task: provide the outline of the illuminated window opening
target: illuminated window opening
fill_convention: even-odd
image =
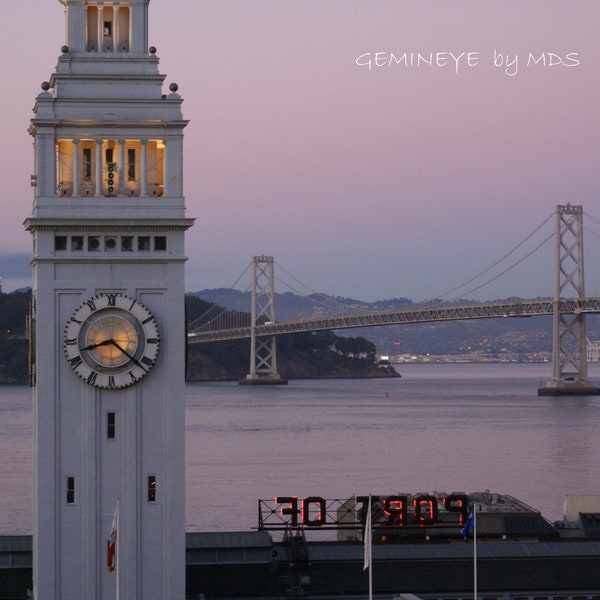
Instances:
[[[87,28],[86,32],[87,36],[87,42],[86,47],[88,52],[94,52],[98,51],[99,44],[98,41],[98,8],[95,6],[88,6],[86,12],[86,20]]]
[[[129,148],[127,151],[127,176],[129,181],[135,181],[136,177],[136,152],[134,148]]]
[[[102,13],[103,17],[101,22],[102,28],[100,34],[102,37],[102,49],[106,52],[111,52],[114,50],[113,39],[113,33],[114,29],[112,20],[107,18],[108,15],[112,18],[113,12],[111,7],[106,6]]]
[[[87,181],[91,181],[92,175],[92,152],[91,148],[83,148],[83,152],[82,154],[83,158],[82,163],[82,175],[83,179]]]
[[[130,13],[128,7],[120,7],[118,11],[118,38],[117,42],[119,51],[124,52],[128,52],[130,49]]]
[[[59,139],[56,143],[56,163],[57,185],[57,193],[61,196],[71,196],[73,192],[73,186],[74,150],[75,146],[71,140]]]
[[[164,192],[164,166],[165,146],[163,140],[149,140],[147,144],[147,172],[148,194],[154,196],[162,196]]]
[[[156,502],[156,476],[152,475],[148,475],[147,492],[147,498],[148,502]]]
[[[66,504],[75,504],[75,477],[69,476],[66,481]]]

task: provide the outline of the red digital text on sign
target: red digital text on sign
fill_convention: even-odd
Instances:
[[[371,496],[373,522],[381,527],[386,526],[402,527],[411,526],[433,526],[441,522],[448,523],[448,515],[455,514],[452,523],[463,526],[468,516],[468,496],[464,494],[452,494],[441,497],[425,494],[412,497],[407,495]],[[276,512],[282,522],[292,527],[304,526],[309,527],[335,526],[340,524],[339,515],[330,507],[344,505],[342,500],[327,500],[319,496],[309,496],[301,499],[296,496],[279,496],[274,499]],[[355,498],[356,506],[357,525],[364,524],[369,496],[359,496]]]

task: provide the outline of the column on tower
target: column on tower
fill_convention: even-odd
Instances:
[[[113,10],[112,24],[113,44],[113,50],[117,51],[121,50],[120,44],[120,40],[119,31],[120,30],[119,23],[119,7],[114,5]]]
[[[125,146],[124,140],[118,140],[118,159],[117,163],[118,183],[118,195],[125,195],[125,174],[124,163],[125,165],[124,150]]]
[[[147,156],[147,152],[148,140],[141,140],[141,178],[140,195],[145,198],[148,194],[147,182],[148,182],[147,176],[148,170]]]
[[[80,139],[73,139],[73,166],[72,189],[72,196],[80,196],[80,164],[79,160],[80,146]]]
[[[183,170],[182,166],[183,160],[183,141],[181,136],[170,135],[164,142],[163,173],[164,195],[168,197],[177,197],[183,195]]]
[[[97,27],[98,51],[104,50],[104,34],[103,29],[104,21],[103,6],[99,6],[97,9]]]
[[[95,196],[100,197],[102,194],[102,139],[96,139],[96,160],[95,179],[96,183]]]
[[[56,152],[52,149],[55,144],[54,134],[50,132],[46,132],[38,130],[36,137],[37,177],[37,195],[42,197],[55,195],[57,187],[56,161]]]

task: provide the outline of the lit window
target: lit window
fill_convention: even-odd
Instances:
[[[82,175],[85,180],[91,180],[92,170],[92,159],[91,148],[83,148],[83,154]]]
[[[136,153],[135,149],[128,149],[127,166],[127,170],[128,180],[135,180],[136,176],[136,164],[135,166]]]
[[[156,502],[156,476],[150,475],[148,478],[147,496],[148,502]]]

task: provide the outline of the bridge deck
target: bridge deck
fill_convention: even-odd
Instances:
[[[555,302],[551,299],[527,300],[516,302],[490,303],[474,305],[443,306],[364,314],[360,315],[313,319],[291,322],[260,325],[255,328],[256,336],[268,336],[280,334],[324,330],[331,330],[401,324],[503,317],[527,317],[553,314]],[[248,326],[223,330],[209,331],[195,331],[188,333],[188,343],[196,343],[247,338],[252,336],[252,327]],[[561,314],[589,314],[600,313],[600,298],[596,297],[563,299],[558,302],[558,309]]]

